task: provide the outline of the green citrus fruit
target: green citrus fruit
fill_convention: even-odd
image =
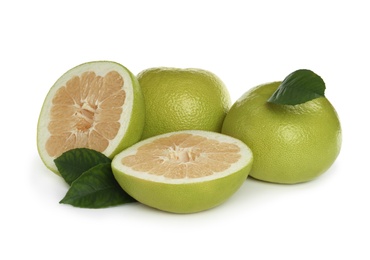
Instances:
[[[57,169],[53,160],[64,152],[74,148],[89,148],[101,152],[111,158],[123,149],[135,143],[141,138],[144,122],[144,102],[138,81],[132,73],[120,64],[108,61],[97,61],[82,64],[73,68],[60,77],[52,87],[46,97],[40,113],[37,129],[37,144],[40,157],[48,168],[57,173]]]
[[[255,87],[246,93],[238,100],[233,105],[225,119],[223,126],[222,133],[235,137],[245,142],[252,149],[254,156],[254,163],[250,175],[254,178],[270,182],[281,183],[297,183],[311,180],[325,172],[333,163],[339,154],[341,143],[341,126],[335,109],[325,97],[319,97],[298,105],[285,105],[269,103],[267,101],[277,89],[281,82],[274,82]]]
[[[126,192],[141,203],[165,211],[177,213],[191,213],[206,210],[221,204],[236,192],[246,179],[252,165],[253,158],[251,150],[240,140],[214,132],[198,130],[186,130],[159,135],[146,139],[126,149],[114,157],[112,164],[112,170],[117,181]]]
[[[160,134],[170,132],[182,130],[204,130],[220,132],[224,118],[231,104],[229,93],[222,81],[215,75],[211,72],[199,69],[158,68],[150,68],[139,73],[138,78],[143,94],[146,106],[146,119],[143,134],[143,139]]]

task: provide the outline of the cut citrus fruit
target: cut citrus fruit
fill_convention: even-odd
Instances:
[[[46,97],[40,113],[37,130],[37,143],[40,156],[47,167],[57,173],[54,159],[66,151],[75,148],[89,148],[101,152],[111,158],[123,149],[135,143],[140,139],[143,130],[145,109],[142,95],[137,79],[130,71],[120,64],[109,61],[96,61],[82,64],[73,68],[60,77],[52,87]]]
[[[214,132],[198,130],[187,130],[168,133],[146,139],[126,149],[114,157],[112,164],[112,168],[115,178],[125,191],[138,201],[149,206],[165,211],[177,213],[192,213],[212,208],[222,203],[238,190],[247,177],[252,165],[253,157],[251,150],[240,140]]]

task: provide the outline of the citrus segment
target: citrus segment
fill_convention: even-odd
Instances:
[[[219,205],[237,191],[247,177],[252,164],[253,157],[250,149],[241,141],[228,136],[213,132],[197,130],[186,130],[159,135],[142,141],[128,148],[115,156],[112,162],[113,173],[123,189],[134,198],[146,205],[166,211],[181,213],[187,213],[200,211]]]
[[[144,104],[137,80],[126,68],[117,63],[106,61],[98,61],[79,65],[64,74],[53,86],[45,99],[38,123],[38,147],[41,158],[49,168],[56,172],[56,168],[53,160],[64,152],[74,148],[89,148],[103,153],[109,157],[113,157],[116,153],[138,141],[142,132],[144,121]]]

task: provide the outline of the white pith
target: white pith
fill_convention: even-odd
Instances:
[[[208,181],[224,177],[234,173],[240,170],[245,167],[252,162],[253,157],[252,152],[243,142],[237,139],[218,133],[199,130],[187,130],[171,133],[163,134],[159,136],[152,137],[142,141],[126,149],[117,155],[115,157],[112,162],[112,167],[124,174],[132,176],[141,179],[154,182],[176,184],[194,183]],[[186,178],[178,179],[168,178],[163,176],[155,175],[146,172],[136,171],[130,167],[126,166],[121,163],[122,158],[127,156],[136,154],[137,149],[142,146],[146,144],[151,142],[156,139],[172,135],[177,133],[188,133],[202,136],[219,141],[224,142],[231,143],[237,145],[240,149],[240,154],[241,156],[237,162],[230,165],[230,167],[224,171],[215,173],[211,175],[197,178]],[[181,151],[180,154],[182,156],[188,156],[186,151]]]
[[[81,76],[82,73],[88,71],[94,71],[96,75],[104,77],[107,73],[113,70],[117,71],[122,77],[124,81],[123,88],[126,94],[124,105],[122,107],[123,111],[121,114],[119,121],[121,126],[115,138],[109,141],[109,145],[103,153],[107,156],[109,156],[113,153],[117,146],[124,136],[128,128],[132,112],[133,104],[133,90],[132,81],[129,72],[122,66],[113,62],[91,62],[80,65],[68,71],[59,78],[50,90],[45,99],[43,107],[40,114],[38,125],[38,133],[37,137],[38,147],[40,155],[43,159],[45,164],[52,169],[56,171],[56,167],[54,161],[55,158],[49,156],[45,148],[46,143],[51,135],[47,128],[50,121],[50,112],[52,105],[51,101],[60,87],[65,86],[68,80],[75,76]],[[89,109],[87,106],[85,109]]]

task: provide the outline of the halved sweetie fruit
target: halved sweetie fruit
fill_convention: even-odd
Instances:
[[[241,141],[232,137],[213,132],[198,130],[187,130],[168,133],[152,137],[139,142],[115,156],[112,162],[112,168],[115,178],[125,191],[138,201],[149,206],[165,211],[177,213],[191,213],[210,209],[224,202],[239,189],[247,177],[252,165],[253,157],[251,150]]]
[[[100,152],[111,158],[125,148],[135,143],[141,138],[145,118],[144,100],[136,77],[126,68],[118,63],[110,61],[93,61],[76,66],[61,76],[51,88],[46,97],[40,113],[37,129],[37,144],[39,154],[45,165],[54,172],[58,173],[54,160],[64,152],[76,148],[89,148]]]

